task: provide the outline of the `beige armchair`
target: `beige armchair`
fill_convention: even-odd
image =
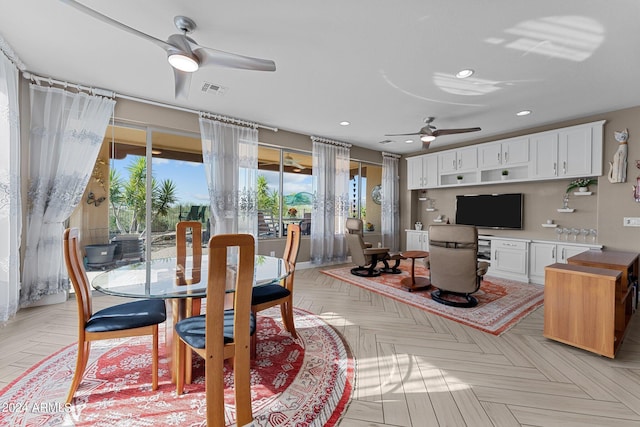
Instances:
[[[432,286],[438,289],[431,292],[431,296],[434,301],[451,306],[464,307],[474,307],[479,302],[471,294],[476,292],[480,287],[482,279],[488,268],[490,263],[477,260],[478,240],[478,235],[476,226],[443,224],[429,226],[429,257],[424,263],[430,271],[430,278]]]
[[[347,218],[346,223],[346,229],[349,234],[358,234],[362,237],[363,241],[364,241],[363,224],[363,220],[356,218]],[[365,242],[364,243],[367,248],[372,248],[373,244],[369,242]]]
[[[389,259],[389,248],[376,248],[368,247],[363,239],[362,234],[355,232],[347,232],[346,237],[349,250],[352,258],[352,262],[359,267],[351,268],[351,273],[358,276],[372,277],[379,276],[382,272],[375,267],[379,261],[385,261]],[[353,220],[362,222],[358,219],[350,218],[346,221]],[[388,266],[386,262],[384,266]]]

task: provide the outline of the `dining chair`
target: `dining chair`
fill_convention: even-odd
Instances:
[[[202,223],[198,221],[181,221],[176,224],[176,282],[178,286],[199,283],[201,279],[202,243]],[[187,298],[186,300],[172,299],[172,318],[174,323],[180,318],[200,315],[202,298]],[[189,229],[191,230],[192,262],[191,277],[186,277],[187,269],[187,238]],[[188,351],[185,362],[186,366],[192,366],[192,353]],[[186,382],[191,384],[191,370],[187,370],[186,375]],[[180,305],[183,305],[185,312],[180,314]]]
[[[64,231],[63,240],[64,257],[69,277],[74,288],[78,309],[78,351],[75,371],[66,401],[69,405],[81,381],[88,362],[91,341],[118,338],[151,335],[153,340],[152,353],[152,390],[158,389],[158,325],[166,320],[165,302],[160,299],[138,300],[109,307],[96,312],[92,312],[92,294],[79,247],[78,228],[71,228]]]
[[[251,307],[252,313],[256,316],[258,312],[274,306],[280,305],[283,323],[287,331],[289,331],[294,339],[297,338],[293,315],[293,291],[295,267],[300,245],[301,227],[297,224],[290,224],[287,229],[287,239],[283,257],[290,270],[289,275],[278,284],[273,284],[258,286],[253,289]],[[251,356],[254,360],[256,356],[256,337],[254,333],[251,339]]]
[[[250,378],[250,337],[255,331],[255,317],[251,312],[251,292],[254,284],[255,240],[251,234],[221,234],[212,236],[208,243],[209,253],[208,257],[207,302],[204,315],[188,317],[175,324],[177,365],[176,391],[179,396],[183,393],[185,376],[185,357],[187,348],[192,349],[205,360],[206,419],[208,427],[221,427],[225,425],[224,406],[224,385],[223,366],[226,359],[232,358],[237,425],[245,425],[252,422]],[[227,265],[230,253],[229,249],[237,247],[237,262]],[[233,298],[233,308],[225,310],[225,297],[229,291]],[[230,292],[227,288],[227,283],[231,283],[233,288]]]

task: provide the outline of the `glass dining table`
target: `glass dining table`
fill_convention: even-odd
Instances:
[[[166,299],[205,298],[206,294],[208,271],[208,259],[206,253],[200,260],[189,257],[179,262],[176,257],[163,258],[121,266],[109,271],[98,274],[91,282],[93,288],[105,294],[131,298]],[[285,260],[281,258],[261,255],[255,255],[254,287],[279,282],[288,276],[289,268]]]

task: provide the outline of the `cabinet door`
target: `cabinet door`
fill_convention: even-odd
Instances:
[[[520,276],[526,276],[528,269],[528,258],[527,243],[523,241],[515,241],[509,240],[493,239],[491,243],[492,252],[491,259],[491,271],[495,274],[505,273]]]
[[[438,166],[440,173],[456,172],[457,168],[457,156],[455,150],[448,151],[442,152],[438,154]]]
[[[551,132],[539,135],[534,135],[531,139],[531,145],[530,150],[532,163],[530,170],[532,178],[548,178],[558,176],[558,133]]]
[[[498,143],[494,144],[483,144],[479,147],[478,152],[478,159],[480,168],[495,168],[499,167],[502,163],[502,144]]]
[[[559,176],[575,177],[589,175],[592,173],[592,142],[591,127],[572,129],[559,132]]]
[[[438,159],[437,155],[424,155],[422,166],[423,172],[424,188],[434,188],[438,186]]]
[[[588,247],[580,246],[576,246],[563,244],[559,244],[557,251],[558,251],[557,256],[557,262],[562,263],[567,263],[567,259],[573,256],[586,251],[590,249]]]
[[[415,250],[423,250],[422,248],[421,235],[425,233],[414,231],[406,231],[406,251]]]
[[[475,170],[478,166],[478,160],[477,147],[470,147],[457,150],[457,170],[462,171]]]
[[[506,166],[511,165],[526,164],[529,160],[529,138],[521,138],[502,142],[502,152],[501,156],[502,160],[502,164]]]
[[[407,186],[409,190],[418,189],[424,188],[423,161],[422,155],[421,156],[413,157],[407,158]]]
[[[530,258],[530,275],[539,279],[538,283],[543,283],[544,281],[545,267],[556,262],[557,249],[556,244],[548,243],[533,243],[529,246],[531,251]]]

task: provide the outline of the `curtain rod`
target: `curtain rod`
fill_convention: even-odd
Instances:
[[[321,137],[314,136],[310,136],[311,140],[314,142],[319,142],[329,144],[346,147],[347,148],[351,148],[352,144],[347,143],[340,141],[330,139]]]
[[[243,120],[225,116],[213,113],[205,112],[151,100],[128,95],[121,94],[116,92],[104,89],[84,86],[55,79],[48,77],[39,76],[29,72],[23,71],[24,78],[30,80],[35,81],[39,84],[43,82],[53,85],[54,84],[66,87],[73,87],[79,90],[87,91],[94,95],[119,98],[161,107],[196,114],[200,116],[210,117],[219,120],[242,125],[261,128],[277,132],[278,128],[264,125]]]
[[[0,35],[0,51],[21,71],[25,71],[26,67],[25,65],[17,55],[15,52],[5,39]]]

